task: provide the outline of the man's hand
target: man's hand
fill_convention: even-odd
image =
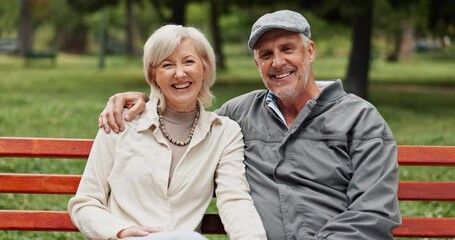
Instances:
[[[140,226],[134,226],[121,230],[117,235],[117,237],[121,239],[129,237],[136,237],[145,236],[149,234],[155,232],[159,232],[164,230],[161,228],[154,227]]]
[[[109,133],[111,129],[116,133],[118,133],[124,130],[124,121],[122,115],[123,108],[129,108],[128,112],[125,116],[125,121],[130,121],[136,117],[140,113],[145,110],[146,95],[140,92],[125,92],[116,94],[110,97],[104,110],[102,111],[98,120],[99,124],[99,128],[103,128],[106,133]]]

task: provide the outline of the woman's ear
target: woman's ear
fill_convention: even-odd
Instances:
[[[203,66],[203,73],[202,80],[205,81],[207,73],[206,67],[204,63]]]
[[[155,75],[156,77],[156,70],[154,68],[150,67],[148,67],[148,77],[151,79],[155,80],[156,79]]]

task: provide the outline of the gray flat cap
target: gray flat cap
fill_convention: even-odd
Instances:
[[[282,10],[266,14],[262,16],[253,24],[248,44],[250,51],[252,52],[257,42],[262,35],[268,31],[274,29],[282,29],[295,32],[302,33],[308,38],[311,38],[310,26],[307,20],[299,13],[289,10]]]

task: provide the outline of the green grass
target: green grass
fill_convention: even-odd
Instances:
[[[148,92],[148,86],[143,77],[141,62],[139,58],[107,57],[105,70],[99,70],[96,56],[79,56],[59,54],[56,68],[50,68],[45,60],[36,62],[29,68],[24,68],[22,58],[0,55],[0,132],[1,136],[84,138],[93,138],[97,131],[97,119],[109,96],[117,92],[130,91]],[[455,112],[453,108],[455,101],[455,73],[452,69],[454,61],[452,57],[443,61],[419,55],[411,62],[391,64],[375,59],[372,64],[369,100],[377,107],[390,126],[399,144],[422,145],[455,145]],[[228,71],[220,71],[218,81],[213,90],[217,98],[211,109],[216,108],[228,99],[248,91],[263,87],[251,56],[244,48],[234,46],[229,48]],[[81,160],[0,158],[0,172],[59,173],[81,174],[85,163]],[[0,209],[42,209],[65,210],[69,196],[50,196],[15,194],[0,194]],[[434,202],[405,202],[400,204],[404,216],[448,216],[455,217],[455,204]],[[444,167],[401,167],[400,172],[401,179],[455,181],[455,170]],[[347,60],[341,57],[321,56],[314,66],[315,74],[318,79],[342,78],[345,74]],[[0,231],[0,239],[83,239],[79,233],[55,233]],[[225,237],[211,236],[211,239],[225,239]],[[208,211],[213,212],[217,209],[212,205]]]

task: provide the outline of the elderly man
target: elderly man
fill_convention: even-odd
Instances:
[[[396,143],[389,127],[373,105],[362,99],[344,91],[340,80],[326,81],[315,81],[312,68],[316,55],[315,43],[311,40],[310,25],[302,15],[293,11],[283,10],[263,15],[253,25],[248,45],[267,90],[257,90],[235,98],[225,103],[217,112],[238,122],[244,134],[247,175],[253,199],[265,226],[268,239],[278,240],[285,239],[393,239],[392,230],[401,223],[397,197],[398,173]],[[100,117],[99,124],[107,130],[122,131],[123,121],[120,114],[124,105],[133,106],[126,118],[130,119],[144,109],[145,98],[143,94],[131,92],[113,95]]]

